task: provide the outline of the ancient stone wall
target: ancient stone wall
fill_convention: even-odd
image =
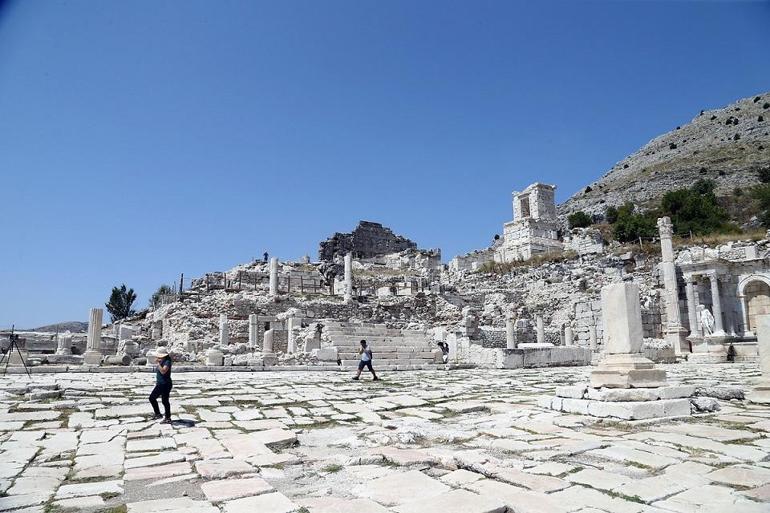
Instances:
[[[360,221],[358,227],[350,233],[336,233],[328,239],[320,243],[319,252],[319,260],[324,261],[333,261],[337,258],[341,258],[351,251],[356,259],[372,258],[383,255],[400,252],[409,249],[416,249],[418,245],[407,238],[394,234],[391,229],[384,227],[379,223]]]

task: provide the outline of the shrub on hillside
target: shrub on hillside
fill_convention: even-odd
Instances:
[[[676,233],[681,234],[689,234],[704,235],[709,233],[730,231],[734,228],[729,224],[727,211],[718,205],[715,190],[716,184],[712,181],[701,179],[694,183],[692,187],[667,192],[663,197],[661,203],[662,214],[670,216]]]
[[[637,240],[641,237],[646,238],[654,237],[657,233],[656,221],[657,217],[654,212],[636,213],[633,203],[628,203],[616,209],[617,216],[613,226],[613,235],[615,239],[621,242],[632,242]]]
[[[757,201],[761,212],[758,217],[764,227],[770,227],[770,184],[757,185],[752,191],[752,194]]]
[[[573,213],[568,216],[568,223],[570,228],[580,228],[587,227],[593,224],[593,220],[591,216],[582,211],[578,211]]]

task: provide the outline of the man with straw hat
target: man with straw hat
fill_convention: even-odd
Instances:
[[[154,419],[165,419],[160,423],[169,424],[171,423],[169,396],[172,386],[171,372],[172,362],[167,350],[160,348],[155,351],[156,363],[155,371],[156,377],[156,385],[149,397],[149,399],[154,411]],[[160,396],[164,407],[165,416],[161,416],[157,400]]]

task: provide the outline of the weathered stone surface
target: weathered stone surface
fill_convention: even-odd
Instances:
[[[247,497],[230,501],[223,503],[223,513],[252,513],[256,512],[265,513],[289,513],[297,509],[297,506],[283,494],[276,492],[251,497]]]
[[[477,494],[464,490],[454,490],[434,497],[423,498],[409,502],[394,509],[397,513],[504,513],[507,507],[501,499]]]
[[[272,491],[273,487],[265,480],[257,477],[252,478],[219,480],[205,482],[201,484],[201,488],[207,499],[213,502],[220,502],[264,493]]]

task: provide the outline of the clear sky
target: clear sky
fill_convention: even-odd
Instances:
[[[336,231],[349,231],[362,219],[381,222],[425,247],[441,247],[445,261],[458,253],[484,247],[512,216],[510,192],[537,180],[557,184],[560,202],[606,172],[613,164],[655,136],[693,118],[698,112],[770,89],[770,3],[733,1],[429,1],[425,0],[191,1],[0,1],[0,326],[30,327],[63,320],[87,320],[88,307],[104,305],[111,287],[124,282],[138,291],[140,308],[160,283],[226,269],[267,252],[285,260],[317,255],[317,243]]]

